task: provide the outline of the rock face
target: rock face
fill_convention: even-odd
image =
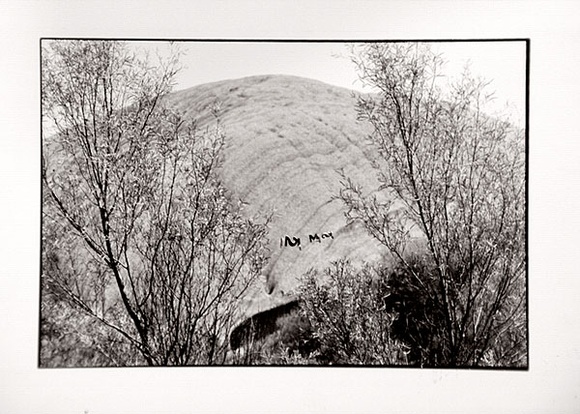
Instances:
[[[242,311],[247,317],[293,301],[292,291],[299,277],[311,268],[324,268],[332,261],[345,256],[354,261],[374,261],[384,252],[360,225],[346,223],[342,201],[333,198],[340,189],[340,177],[337,171],[341,169],[355,181],[369,189],[378,188],[375,172],[369,161],[373,151],[365,139],[370,131],[368,126],[356,120],[356,98],[351,91],[312,80],[289,76],[256,76],[202,85],[175,93],[170,97],[174,104],[188,116],[198,119],[200,125],[208,125],[212,122],[211,107],[216,101],[220,102],[222,123],[227,137],[222,181],[232,193],[246,202],[245,213],[252,217],[272,215],[269,232],[271,259],[261,282],[247,298]]]

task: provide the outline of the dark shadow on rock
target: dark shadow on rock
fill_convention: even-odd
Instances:
[[[230,346],[233,351],[245,345],[264,338],[277,330],[277,321],[283,316],[287,315],[291,312],[299,307],[299,299],[293,299],[286,303],[264,311],[255,314],[235,327],[230,336]]]

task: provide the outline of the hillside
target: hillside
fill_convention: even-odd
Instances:
[[[372,151],[364,137],[370,132],[366,125],[357,121],[355,109],[356,99],[351,91],[312,80],[289,76],[270,75],[223,81],[198,86],[172,94],[171,101],[188,116],[194,117],[202,127],[214,121],[209,108],[218,100],[221,104],[221,119],[227,138],[223,176],[224,183],[233,194],[248,203],[244,210],[249,217],[263,217],[270,213],[274,214],[269,231],[271,260],[260,286],[256,286],[243,311],[247,316],[287,302],[292,298],[288,294],[296,285],[297,278],[312,267],[320,268],[341,257],[348,257],[354,260],[374,260],[380,257],[382,250],[363,228],[356,225],[346,226],[342,202],[332,199],[340,187],[338,170],[343,168],[348,176],[370,188],[379,186],[369,159]]]

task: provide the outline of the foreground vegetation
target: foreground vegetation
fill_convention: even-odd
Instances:
[[[51,41],[42,49],[43,118],[53,126],[55,132],[43,137],[43,214],[41,336],[40,364],[44,366],[221,364],[226,361],[229,333],[237,317],[241,299],[259,276],[265,259],[265,226],[243,217],[240,203],[234,203],[218,176],[225,136],[217,119],[212,128],[200,131],[194,122],[186,120],[164,101],[179,67],[177,51],[156,65],[135,55],[123,43],[108,41]]]
[[[300,286],[301,303],[299,309],[279,319],[277,331],[263,339],[256,341],[243,350],[244,357],[236,362],[246,364],[307,365],[363,365],[433,367],[449,367],[450,351],[447,347],[445,316],[437,292],[438,286],[437,275],[429,272],[428,262],[417,255],[410,255],[406,260],[412,271],[406,265],[384,266],[357,268],[347,261],[337,261],[323,272],[311,272],[304,277]],[[458,367],[500,367],[522,368],[527,366],[527,346],[525,325],[514,324],[508,327],[482,352],[475,342],[466,342],[464,347],[472,349],[472,359]],[[424,286],[417,286],[416,275],[421,275]]]

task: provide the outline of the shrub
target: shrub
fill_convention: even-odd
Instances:
[[[305,275],[298,290],[301,298],[301,312],[309,323],[313,338],[317,346],[316,361],[323,364],[338,364],[391,365],[406,364],[408,348],[400,341],[393,337],[393,324],[397,317],[396,313],[388,311],[385,302],[389,290],[386,281],[370,265],[357,270],[349,261],[339,260],[322,272],[312,270]]]

